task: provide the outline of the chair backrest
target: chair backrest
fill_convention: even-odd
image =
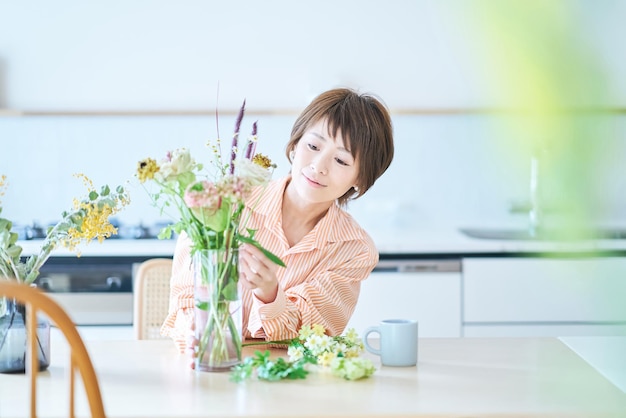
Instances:
[[[26,307],[27,352],[26,372],[30,379],[30,417],[37,417],[37,378],[39,370],[39,361],[36,348],[37,316],[40,312],[56,325],[65,337],[68,343],[70,351],[69,368],[69,391],[70,397],[69,416],[74,417],[75,393],[76,389],[75,380],[76,369],[78,370],[82,380],[92,417],[105,417],[104,408],[96,373],[83,341],[74,323],[64,309],[54,300],[37,288],[0,277],[0,295],[12,299]]]
[[[133,323],[136,339],[166,339],[160,333],[161,327],[168,313],[169,305],[170,287],[170,283],[172,268],[172,259],[166,258],[155,258],[144,261],[140,264],[136,272],[133,285],[134,301],[134,314]]]

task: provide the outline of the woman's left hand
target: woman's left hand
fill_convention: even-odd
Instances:
[[[270,260],[257,248],[249,244],[245,244],[239,247],[239,258],[240,280],[243,286],[249,289],[253,290],[254,294],[264,303],[270,303],[274,301],[276,297],[278,289],[278,283],[276,273],[278,266]]]

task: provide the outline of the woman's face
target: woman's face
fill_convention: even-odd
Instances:
[[[326,120],[324,118],[306,130],[294,149],[294,155],[292,159],[292,178],[291,182],[300,196],[312,203],[332,202],[343,195],[352,187],[356,185],[359,166],[355,159],[345,145],[340,130],[335,137],[331,137],[328,131]]]

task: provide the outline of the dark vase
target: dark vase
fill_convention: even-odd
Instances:
[[[25,323],[25,307],[11,299],[0,297],[0,373],[24,373],[26,366],[27,333]],[[50,363],[50,324],[48,320],[42,317],[37,317],[37,339],[36,346],[40,371],[47,369]]]

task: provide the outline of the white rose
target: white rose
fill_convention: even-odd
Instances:
[[[193,171],[196,164],[194,159],[191,156],[189,150],[182,148],[169,153],[167,158],[161,163],[158,174],[164,182],[172,179],[180,174]]]
[[[272,174],[270,170],[263,167],[247,159],[244,159],[237,161],[237,170],[238,176],[245,180],[246,184],[251,186],[255,186],[266,185],[270,181]]]

